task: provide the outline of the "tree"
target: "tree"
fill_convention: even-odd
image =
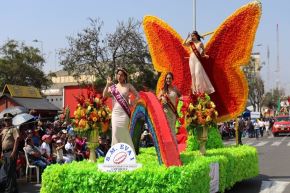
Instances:
[[[261,105],[268,107],[270,109],[274,109],[276,105],[273,97],[273,93],[271,92],[267,92],[264,97],[263,104]]]
[[[148,81],[155,82],[154,87],[157,81],[157,76],[154,72],[147,46],[143,36],[140,30],[140,22],[130,19],[125,23],[123,22],[119,22],[115,32],[104,35],[102,35],[102,28],[104,24],[100,19],[90,19],[90,26],[86,28],[76,35],[78,37],[68,37],[69,47],[61,50],[60,53],[60,62],[64,69],[77,78],[83,74],[95,75],[96,79],[96,84],[100,86],[105,84],[106,78],[109,76],[113,77],[115,72],[118,67],[125,67],[131,75],[130,78],[133,83],[139,85],[141,84],[141,80],[145,80],[147,76],[154,79],[147,79]]]
[[[276,88],[272,90],[271,91],[266,93],[264,98],[263,105],[268,107],[268,108],[276,111],[276,113],[279,113],[279,109],[278,104],[283,100],[287,100],[287,97],[285,97],[285,90],[283,88],[279,89],[280,88]]]
[[[51,82],[46,76],[42,70],[41,71],[44,61],[44,60],[40,53],[40,51],[36,48],[27,46],[23,43],[20,43],[14,40],[8,40],[8,42],[3,45],[0,49],[0,88],[3,89],[6,84],[12,84],[26,86],[33,86],[37,88],[41,88],[49,86]]]
[[[269,93],[271,93],[271,97],[273,105],[273,108],[276,109],[277,109],[277,107],[278,101],[284,98],[285,98],[285,90],[283,88],[279,89],[280,88],[276,88],[274,89]]]
[[[246,75],[248,82],[249,90],[249,94],[248,98],[255,111],[259,110],[258,111],[260,112],[261,110],[264,97],[264,82],[261,78],[258,73],[261,69],[260,65],[258,68],[257,68],[254,57],[250,59],[249,65],[244,68],[244,71]]]
[[[279,89],[281,88],[276,88],[272,90],[272,97],[275,104],[274,107],[277,108],[277,104],[280,98],[281,99],[285,97],[285,90],[283,88]]]
[[[249,85],[249,99],[254,108],[254,111],[258,110],[260,113],[262,105],[263,101],[264,91],[264,83],[260,76],[256,76]]]

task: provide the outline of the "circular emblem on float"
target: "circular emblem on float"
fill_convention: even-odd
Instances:
[[[98,168],[103,171],[110,172],[130,171],[138,168],[141,167],[141,164],[136,163],[136,158],[134,149],[127,144],[125,143],[119,143],[112,146],[107,153],[104,162],[104,164],[98,164]]]
[[[120,152],[118,153],[114,156],[113,161],[115,164],[120,164],[125,161],[125,160],[127,156],[126,152]]]
[[[107,153],[105,159],[105,163],[109,164],[113,164],[120,165],[125,164],[136,163],[136,159],[134,150],[127,144],[125,143],[118,143],[111,147]]]

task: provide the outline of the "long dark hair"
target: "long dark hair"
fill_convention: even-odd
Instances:
[[[168,75],[171,75],[173,81],[174,77],[172,72],[167,72],[165,78],[163,89],[163,90],[165,93],[169,93],[169,86],[166,82],[166,79]]]
[[[193,31],[192,33],[194,36],[195,34],[198,40],[198,41],[202,41],[200,40],[203,39],[203,37],[199,35],[199,33],[197,31]]]

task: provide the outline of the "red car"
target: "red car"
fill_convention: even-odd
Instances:
[[[282,115],[284,116],[278,116],[274,118],[275,120],[272,130],[272,132],[274,136],[278,136],[280,134],[286,134],[290,133],[290,117],[286,115]]]

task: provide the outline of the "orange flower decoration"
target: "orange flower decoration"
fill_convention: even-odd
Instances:
[[[98,132],[96,133],[100,134],[108,130],[109,125],[111,117],[111,111],[106,105],[103,100],[101,96],[100,96],[93,91],[88,93],[88,97],[87,98],[82,95],[76,98],[79,103],[75,112],[74,113],[75,118],[73,126],[75,131],[81,134],[81,133],[85,133],[93,130],[97,130]]]
[[[208,43],[205,47],[205,51],[211,58],[203,64],[205,70],[215,89],[215,93],[211,94],[211,98],[216,105],[217,110],[219,113],[218,121],[225,121],[236,117],[244,110],[248,95],[248,85],[240,66],[248,64],[256,32],[259,22],[261,14],[261,3],[257,0],[240,8],[221,25],[217,29]],[[149,45],[149,49],[155,70],[161,72],[157,87],[157,94],[163,85],[166,72],[171,71],[174,75],[174,79],[173,84],[176,85],[183,95],[188,95],[191,91],[191,86],[189,82],[191,78],[188,62],[189,49],[182,45],[183,40],[176,31],[163,21],[153,16],[145,16],[143,23],[145,34]]]

